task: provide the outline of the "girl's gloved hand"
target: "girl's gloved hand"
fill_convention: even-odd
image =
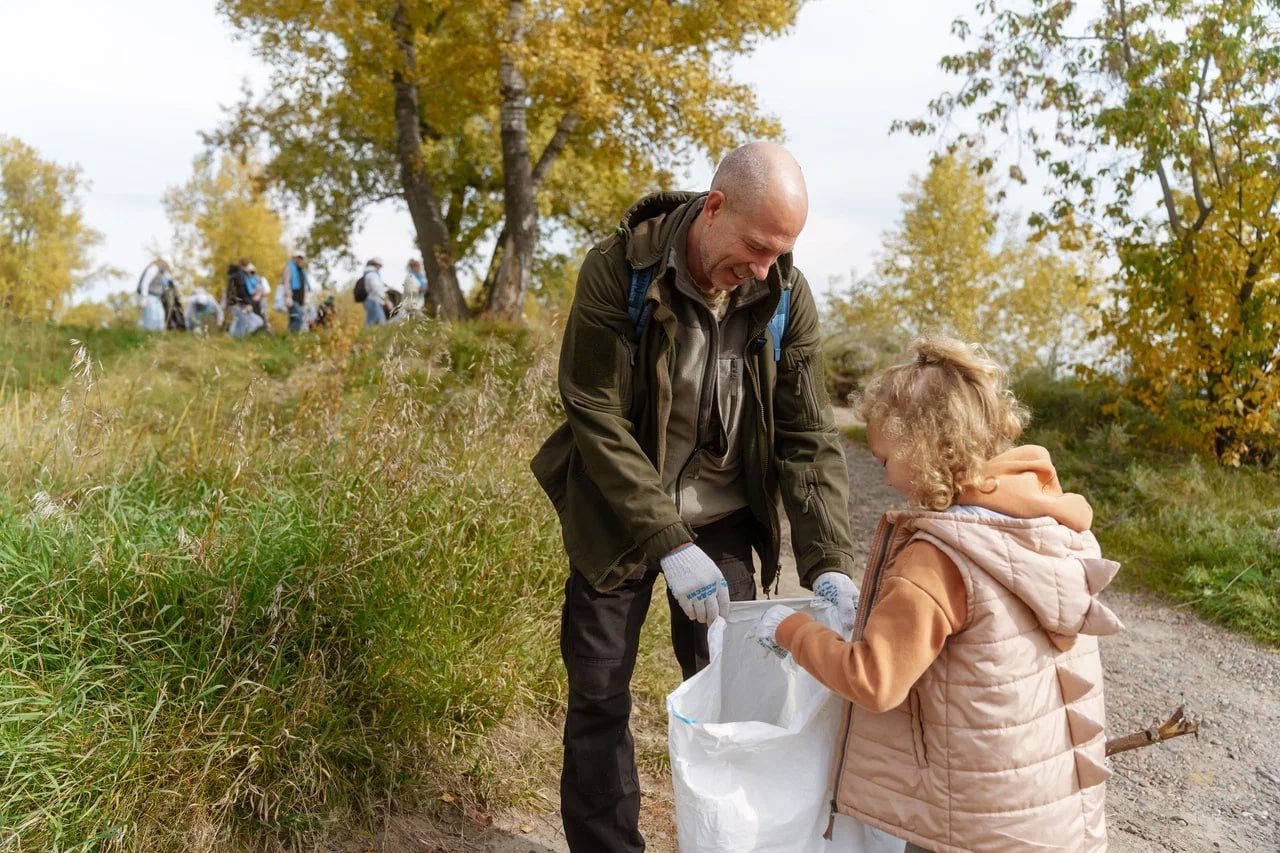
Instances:
[[[753,639],[766,650],[781,658],[785,658],[789,653],[777,643],[775,637],[777,629],[784,620],[796,612],[792,608],[782,605],[774,605],[767,610],[748,634],[748,639]]]
[[[813,590],[815,598],[821,598],[836,607],[843,635],[848,638],[856,620],[859,598],[859,590],[850,577],[840,572],[830,571],[819,575],[814,584]]]

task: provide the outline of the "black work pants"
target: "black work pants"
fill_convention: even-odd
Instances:
[[[564,733],[564,761],[561,779],[561,812],[568,845],[573,853],[637,853],[646,847],[639,830],[640,793],[629,721],[631,709],[630,682],[636,661],[641,630],[649,608],[653,585],[661,569],[651,564],[618,587],[605,593],[595,591],[579,572],[571,569],[566,585],[561,628],[561,651],[568,675],[568,702]],[[727,580],[732,600],[755,599],[754,569],[749,541],[750,511],[742,510],[697,530],[697,544],[719,567]],[[708,663],[707,627],[688,618],[669,592],[672,646],[686,680]]]

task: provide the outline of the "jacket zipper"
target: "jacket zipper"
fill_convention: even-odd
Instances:
[[[863,591],[860,607],[860,612],[855,627],[853,641],[861,640],[867,612],[873,605],[877,596],[882,566],[891,542],[895,525],[882,520],[877,530],[876,539],[876,550],[868,564],[867,580],[871,581],[872,589]],[[847,706],[839,735],[840,747],[833,766],[833,791],[830,803],[829,823],[822,838],[831,841],[837,809],[838,796],[852,719],[853,703],[849,702]],[[865,606],[867,611],[861,609]]]
[[[797,366],[797,372],[796,395],[803,397],[805,411],[811,422],[815,423],[820,420],[820,412],[816,395],[813,390],[813,384],[807,360],[800,360]]]
[[[816,513],[820,529],[826,541],[833,541],[832,526],[823,501],[818,494],[816,483],[811,481],[807,485],[806,499],[803,507],[805,514],[809,514],[811,504],[816,506]]]
[[[744,368],[752,383],[756,403],[757,421],[757,444],[762,482],[767,482],[772,444],[766,423],[761,384],[754,360],[748,351],[744,350],[743,357]],[[777,550],[781,535],[780,526],[776,508],[766,495],[767,514],[770,527],[770,559],[776,568],[772,594],[777,594],[781,573],[777,566],[778,562]],[[770,595],[770,591],[765,589],[766,596]]]

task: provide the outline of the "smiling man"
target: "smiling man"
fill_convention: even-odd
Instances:
[[[645,845],[638,828],[640,796],[629,724],[631,676],[654,581],[665,575],[674,651],[686,679],[707,664],[706,627],[733,601],[757,596],[753,552],[760,557],[762,587],[768,590],[778,575],[781,501],[790,520],[801,583],[835,603],[850,628],[857,597],[847,516],[847,472],[823,377],[818,317],[811,291],[789,255],[808,215],[807,191],[799,165],[783,147],[755,141],[726,155],[706,193],[658,193],[634,204],[615,233],[591,250],[584,260],[564,337],[558,376],[567,421],[546,442],[531,466],[558,511],[570,564],[562,616],[561,649],[569,679],[560,808],[572,851],[642,851]]]

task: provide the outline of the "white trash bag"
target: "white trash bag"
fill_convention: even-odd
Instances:
[[[746,637],[767,608],[776,604],[787,605],[839,630],[836,608],[807,599],[732,602],[727,615],[711,624],[708,635],[710,663],[668,696],[669,743],[679,846],[688,853],[901,853],[905,843],[842,815],[837,817],[831,842],[822,838],[830,819],[830,776],[842,714],[842,700],[787,657],[780,660]]]

